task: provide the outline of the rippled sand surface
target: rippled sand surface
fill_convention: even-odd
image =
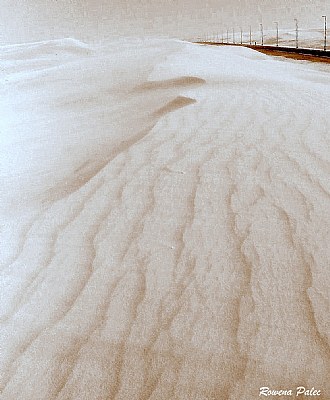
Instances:
[[[330,354],[329,271],[330,249],[330,81],[329,66],[277,60],[245,48],[210,48],[174,41],[156,40],[114,43],[106,47],[92,48],[71,39],[1,48],[0,195],[1,229],[0,330],[0,398],[4,400],[251,400],[259,398],[259,388],[293,389],[299,386],[320,388],[322,399],[329,399]]]

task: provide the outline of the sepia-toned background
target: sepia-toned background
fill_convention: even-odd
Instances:
[[[275,20],[279,21],[281,26],[286,29],[294,28],[293,18],[299,18],[300,29],[323,29],[322,15],[326,13],[330,14],[330,2],[326,0],[279,0],[275,2],[271,0],[258,1],[246,0],[212,0],[202,2],[195,0],[168,0],[164,1],[154,0],[119,0],[115,1],[97,0],[84,1],[72,0],[2,0],[0,4],[1,8],[0,19],[0,40],[1,44],[66,37],[75,37],[79,39],[92,41],[106,39],[110,36],[117,35],[162,35],[183,38],[195,37],[201,34],[216,32],[236,25],[246,30],[251,24],[254,30],[258,30],[259,23],[263,22],[266,29],[273,29]]]

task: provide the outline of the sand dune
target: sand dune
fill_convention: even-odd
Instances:
[[[81,55],[79,43],[68,59],[67,44],[49,45],[47,56],[53,65],[31,72],[29,65],[17,72],[10,58],[2,51],[1,127],[1,173],[0,388],[2,400],[98,399],[125,400],[250,400],[259,398],[259,387],[294,389],[298,386],[319,388],[322,400],[330,397],[329,302],[330,183],[329,120],[330,78],[328,67],[299,62],[279,61],[245,48],[210,48],[173,41],[152,41],[91,49],[88,55]],[[45,44],[35,53],[35,60],[44,54]]]

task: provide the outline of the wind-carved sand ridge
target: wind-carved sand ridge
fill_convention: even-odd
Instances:
[[[1,132],[1,188],[0,388],[2,400],[100,399],[115,400],[251,400],[259,397],[259,388],[265,386],[275,389],[320,388],[322,400],[329,398],[329,244],[330,179],[329,124],[330,75],[326,67],[287,63],[266,57],[255,57],[252,50],[228,47],[212,49],[178,42],[158,40],[123,47],[95,48],[82,56],[79,50],[70,52],[64,42],[63,56],[56,41],[57,66],[36,71],[27,84],[25,71],[18,74],[11,60],[4,64],[6,76],[3,93]]]

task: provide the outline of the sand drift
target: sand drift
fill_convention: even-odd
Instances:
[[[151,40],[130,42],[120,41],[97,49],[70,39],[1,48],[0,191],[1,244],[0,317],[0,397],[4,400],[146,400],[250,400],[258,398],[261,386],[276,390],[314,387],[322,392],[318,399],[329,398],[330,355],[329,270],[330,248],[330,77],[328,65],[276,60],[247,48],[229,47],[209,48],[177,41]]]

